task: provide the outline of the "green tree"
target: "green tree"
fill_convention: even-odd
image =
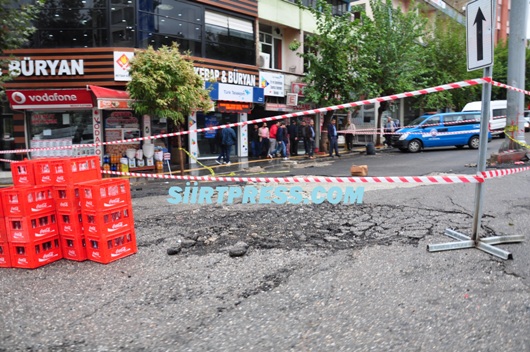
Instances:
[[[330,5],[322,0],[317,0],[317,8],[308,8],[316,18],[317,29],[315,33],[308,36],[304,43],[304,52],[297,55],[303,57],[308,68],[304,80],[308,85],[305,90],[306,99],[321,107],[335,105],[364,97],[373,97],[398,93],[416,89],[424,70],[424,48],[421,41],[425,33],[426,20],[414,10],[404,13],[399,8],[393,9],[391,0],[370,0],[373,17],[368,17],[363,8],[354,8],[352,12],[361,12],[361,18],[353,21],[351,14],[340,16],[333,15]],[[379,115],[388,108],[388,102],[380,104]],[[328,122],[332,112],[328,112],[324,120],[324,126]],[[381,128],[380,118],[376,116],[376,127]],[[381,143],[378,134],[376,143]],[[291,49],[297,49],[296,45]]]
[[[296,54],[304,59],[306,68],[306,74],[303,81],[308,83],[304,91],[306,101],[314,103],[319,107],[331,106],[351,101],[362,86],[366,83],[367,79],[362,76],[364,72],[356,69],[356,58],[359,45],[362,41],[358,23],[351,20],[350,15],[334,16],[330,5],[325,0],[317,0],[316,8],[310,7],[304,7],[299,1],[299,6],[308,10],[312,13],[316,20],[317,29],[316,33],[307,36],[304,41],[304,51]],[[324,119],[324,126],[326,126],[334,112],[329,110]],[[294,42],[290,45],[291,50],[297,50],[302,43]],[[322,134],[321,149],[325,142],[326,134]]]
[[[173,119],[179,131],[189,115],[196,111],[206,111],[211,109],[212,105],[208,92],[204,87],[203,80],[194,71],[192,62],[187,54],[183,55],[179,52],[178,43],[173,43],[171,47],[163,46],[156,51],[151,47],[144,51],[137,51],[131,63],[130,71],[131,79],[127,86],[127,90],[133,100],[133,109],[140,115],[152,115]],[[183,174],[183,158],[181,150],[181,139],[179,135],[178,140],[181,174]]]
[[[426,18],[422,16],[420,11],[411,2],[411,8],[405,13],[399,8],[393,8],[391,0],[371,0],[370,5],[372,12],[372,18],[368,17],[365,11],[361,14],[361,29],[364,40],[357,63],[358,70],[363,70],[368,81],[364,89],[365,93],[369,96],[385,96],[417,89],[422,86],[425,69],[425,48],[423,43],[426,32]],[[388,109],[389,103],[385,102],[380,104],[376,118],[376,128],[381,128],[381,118],[382,112]],[[380,134],[376,138],[376,144],[380,144]]]
[[[36,29],[32,24],[38,13],[42,4],[42,0],[37,0],[34,5],[26,4],[20,4],[20,1],[6,0],[0,0],[0,56],[4,56],[5,51],[19,48],[23,46],[31,35]],[[4,89],[2,83],[13,78],[9,75],[0,75],[0,91]],[[7,61],[1,60],[0,66],[4,67]]]
[[[421,87],[431,87],[469,79],[482,77],[479,71],[467,72],[466,39],[466,30],[464,26],[459,24],[452,19],[440,13],[436,18],[434,24],[431,28],[431,32],[426,36],[425,45],[425,70],[422,79]],[[417,98],[418,106],[423,110],[436,110],[445,108],[459,111],[467,102],[481,99],[481,85],[459,89],[447,90],[433,94],[424,95]]]

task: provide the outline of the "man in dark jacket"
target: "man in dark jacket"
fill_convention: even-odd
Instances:
[[[338,150],[338,136],[336,123],[336,119],[332,119],[330,124],[328,125],[327,134],[328,132],[329,150],[329,156],[333,158],[333,151],[335,151],[335,156],[340,157]]]
[[[297,119],[295,118],[291,120],[291,124],[288,127],[289,139],[290,151],[290,155],[293,156],[297,156],[298,154],[298,150],[299,132],[299,127],[297,123]]]
[[[227,127],[227,128],[222,129],[221,135],[222,145],[222,153],[223,161],[226,165],[230,165],[231,164],[230,160],[230,156],[232,147],[237,141],[237,137],[235,132],[231,127]],[[220,164],[220,158],[218,158],[216,162]]]

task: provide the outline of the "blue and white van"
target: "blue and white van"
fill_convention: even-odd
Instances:
[[[454,146],[458,148],[462,148],[467,145],[473,149],[479,148],[480,123],[481,112],[455,112],[453,113],[440,113],[420,116],[413,121],[407,126],[397,131],[392,137],[392,145],[402,151],[417,152],[424,148]],[[491,141],[491,133],[488,131],[488,142]]]

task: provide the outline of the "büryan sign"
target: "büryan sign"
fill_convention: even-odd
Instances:
[[[92,108],[93,105],[91,92],[85,89],[58,89],[54,90],[49,89],[45,90],[7,90],[6,93],[12,109],[16,110],[29,109],[53,109],[76,108]]]

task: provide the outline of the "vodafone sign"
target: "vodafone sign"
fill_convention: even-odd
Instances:
[[[91,92],[85,89],[58,89],[54,90],[9,90],[6,92],[11,106],[13,110],[22,109],[35,109],[80,108],[92,108],[93,106]]]

